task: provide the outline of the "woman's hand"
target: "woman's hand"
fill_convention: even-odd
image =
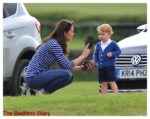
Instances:
[[[77,66],[73,67],[72,71],[74,72],[78,72],[89,71],[93,69],[94,68],[96,63],[92,60],[89,60],[87,66],[87,68],[85,70],[82,64],[82,66]]]
[[[81,65],[81,64],[85,59],[86,58],[89,56],[90,52],[91,52],[89,48],[88,49],[89,44],[88,44],[83,51],[81,55],[77,58],[73,60],[74,64],[74,66],[78,66]]]
[[[84,59],[88,57],[89,56],[91,51],[90,50],[88,47],[89,46],[89,42],[86,47],[84,49],[82,53],[83,54],[81,54]]]
[[[95,67],[96,63],[92,60],[89,60],[88,64],[87,65],[87,70],[91,70]]]

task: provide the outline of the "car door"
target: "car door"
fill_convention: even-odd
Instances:
[[[15,18],[16,17],[14,17],[17,10],[17,3],[4,3],[3,6],[3,74],[5,78],[10,77],[11,77],[13,69],[13,64],[15,63],[11,60],[12,56],[11,54],[12,54],[14,43],[15,43],[16,35],[15,27],[16,23],[14,22]]]

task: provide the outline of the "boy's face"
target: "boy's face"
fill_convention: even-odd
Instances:
[[[103,42],[107,42],[107,40],[109,40],[111,36],[108,32],[99,32],[98,35],[99,40]]]

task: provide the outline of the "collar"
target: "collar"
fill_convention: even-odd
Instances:
[[[103,42],[100,43],[104,44],[109,45],[112,41],[110,38],[109,41],[108,39],[105,43]]]

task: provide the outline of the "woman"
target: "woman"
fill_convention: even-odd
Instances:
[[[73,76],[71,72],[72,71],[84,71],[84,70],[83,66],[79,66],[90,53],[90,49],[88,49],[88,44],[80,56],[72,61],[69,61],[67,57],[66,57],[68,53],[67,48],[67,42],[72,40],[72,39],[74,35],[74,23],[68,20],[65,20],[65,19],[58,22],[54,30],[51,34],[40,47],[39,47],[28,65],[25,77],[25,81],[30,88],[37,89],[42,89],[43,94],[44,93],[51,93],[70,84],[73,80]],[[50,66],[56,62],[59,64],[60,68],[61,69],[49,70]],[[88,62],[87,70],[93,69],[94,65],[92,62]]]

